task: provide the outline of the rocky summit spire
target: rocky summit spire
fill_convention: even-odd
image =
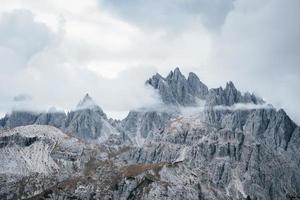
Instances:
[[[194,96],[199,98],[201,99],[205,99],[208,93],[208,87],[203,83],[200,80],[196,74],[192,72],[190,72],[187,80],[189,92],[190,93]]]
[[[68,132],[73,133],[79,137],[85,140],[101,138],[105,136],[104,130],[108,130],[113,129],[108,124],[106,115],[103,111],[93,100],[90,96],[89,94],[86,94],[82,100],[78,103],[77,108],[76,110],[69,112],[65,122],[65,131]]]
[[[232,81],[229,81],[226,85],[225,89],[222,88],[222,87],[210,89],[206,98],[206,105],[211,106],[222,105],[227,106],[231,106],[237,103],[256,104],[264,104],[265,102],[260,98],[254,95],[247,92],[243,94],[238,90],[237,90]]]
[[[97,105],[88,93],[87,93],[82,100],[81,99],[79,103],[78,103],[76,108],[79,109],[85,109],[98,107]]]
[[[186,78],[181,72],[178,66],[175,70],[170,72],[167,77],[163,77],[159,74],[154,75],[154,76],[145,82],[153,87],[153,88],[158,90],[163,102],[166,104],[180,105],[187,106],[193,106],[197,105],[197,99],[205,99],[208,90],[207,86],[200,81],[196,74],[190,74],[188,80]]]
[[[164,103],[168,104],[186,106],[197,106],[198,100],[205,100],[207,106],[213,106],[220,105],[231,106],[237,103],[261,104],[265,103],[262,99],[258,97],[253,94],[248,93],[242,94],[239,90],[238,91],[231,80],[227,83],[225,88],[221,88],[223,87],[209,89],[204,83],[202,83],[196,74],[192,72],[190,72],[187,79],[181,72],[178,67],[169,73],[167,77],[163,77],[158,73],[145,82],[150,85],[155,89],[157,89]]]

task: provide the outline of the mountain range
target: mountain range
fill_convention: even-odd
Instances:
[[[29,111],[13,111],[0,120],[0,199],[142,199],[178,199],[221,200],[267,200],[300,199],[300,128],[287,114],[283,109],[277,109],[254,94],[239,92],[231,81],[227,83],[225,88],[208,88],[192,71],[186,78],[177,68],[164,77],[157,73],[144,82],[160,95],[162,105],[136,109],[129,112],[126,118],[122,120],[109,119],[103,110],[95,103],[90,95],[86,94],[74,110],[67,112],[53,110],[40,113]]]

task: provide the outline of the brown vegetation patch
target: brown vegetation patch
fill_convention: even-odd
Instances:
[[[134,177],[138,175],[143,173],[144,172],[149,170],[153,170],[157,176],[159,176],[158,174],[159,172],[166,163],[155,163],[153,164],[137,164],[131,165],[124,167],[123,171],[122,171],[124,176],[127,177]]]

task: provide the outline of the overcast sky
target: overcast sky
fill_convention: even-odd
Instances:
[[[37,109],[47,109],[52,106],[68,110],[74,108],[87,91],[95,100],[111,117],[123,117],[129,109],[152,104],[157,101],[157,94],[151,89],[144,86],[145,80],[156,72],[165,75],[177,66],[186,74],[191,70],[199,75],[200,79],[210,87],[224,86],[227,80],[232,80],[238,89],[256,93],[278,108],[284,108],[293,119],[300,124],[300,11],[300,0],[294,0],[132,0],[128,1],[120,0],[1,0],[0,19],[0,113],[9,112],[12,107],[22,106]]]

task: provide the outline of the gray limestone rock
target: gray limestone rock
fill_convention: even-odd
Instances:
[[[206,105],[209,106],[222,105],[227,106],[231,106],[237,103],[244,103],[259,104],[263,104],[264,102],[261,98],[257,97],[253,94],[251,94],[248,92],[243,95],[242,95],[240,91],[237,90],[232,82],[231,81],[226,84],[225,90],[221,87],[212,89],[209,90],[206,100]]]
[[[106,115],[101,108],[97,105],[87,93],[84,98],[79,103],[76,110],[72,111],[68,113],[65,122],[63,130],[67,133],[74,134],[80,138],[86,140],[96,140],[102,141],[108,138],[110,134],[116,134],[118,131],[109,123]]]
[[[151,137],[156,134],[161,134],[164,130],[166,125],[171,118],[174,114],[175,113],[171,111],[169,112],[153,110],[154,111],[148,110],[140,110],[138,111],[133,111],[129,112],[128,116],[121,122],[122,129],[129,137],[132,140],[138,143],[139,143],[138,139],[139,137],[142,141],[143,140],[148,137]]]
[[[203,84],[195,73],[191,72],[190,72],[187,80],[189,93],[193,96],[201,99],[205,99],[208,93],[208,87],[204,84]]]
[[[168,76],[165,78],[158,74],[157,74],[150,79],[145,82],[150,85],[155,89],[157,89],[161,97],[163,102],[167,104],[179,105],[188,106],[193,106],[197,105],[197,99],[205,99],[208,92],[208,89],[206,85],[204,85],[194,73],[190,73],[187,80],[184,75],[180,72],[179,68],[174,69],[176,70],[170,72]]]

